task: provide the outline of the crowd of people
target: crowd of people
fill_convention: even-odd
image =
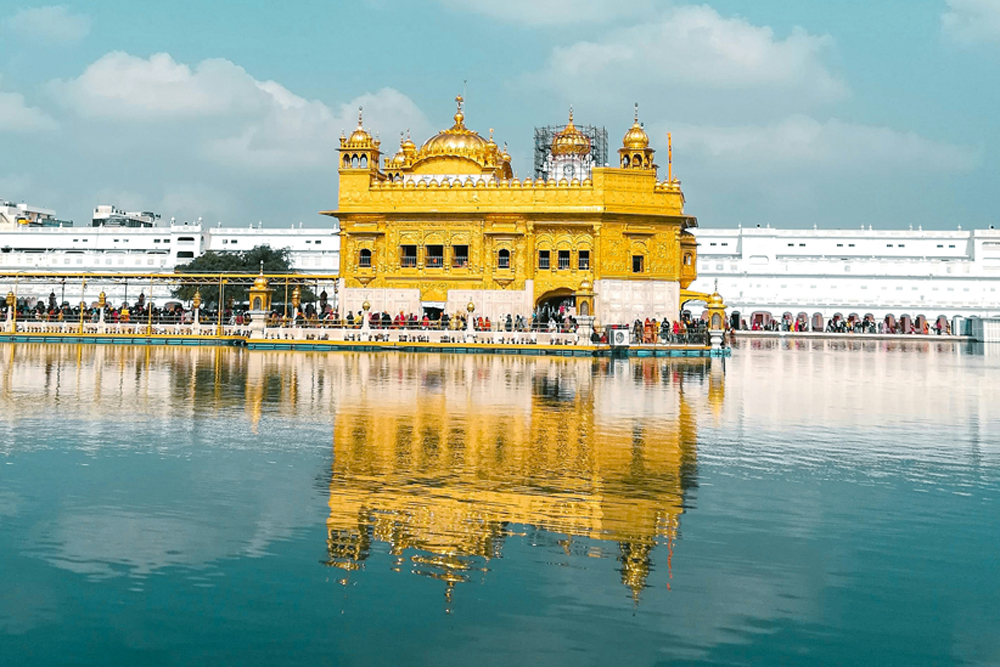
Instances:
[[[507,314],[494,320],[487,316],[460,312],[450,315],[446,312],[405,313],[367,312],[370,328],[385,336],[391,329],[416,333],[414,340],[424,337],[420,332],[443,331],[465,332],[472,317],[472,331],[511,334],[509,340],[529,340],[534,334],[577,334],[578,322],[569,309],[550,310],[540,309],[528,316]],[[103,308],[103,322],[108,325],[194,325],[196,311],[176,300],[157,307],[142,294],[132,303],[124,301],[118,305],[108,302],[101,306],[95,303],[82,308],[67,303],[57,304],[53,293],[48,300],[20,299],[16,301],[16,320],[23,322],[99,324]],[[298,309],[279,305],[267,314],[266,323],[269,328],[298,328],[317,329],[336,328],[361,329],[366,314],[363,310],[347,312],[344,317],[324,299],[320,304],[309,303]],[[702,320],[693,318],[686,312],[676,320],[650,318],[633,320],[630,344],[671,344],[700,343],[707,340],[707,324]],[[250,326],[253,317],[246,306],[230,302],[220,314],[217,308],[201,307],[196,315],[203,327],[220,323],[229,326]],[[607,328],[600,327],[591,332],[591,342],[598,344],[609,342]],[[6,303],[0,303],[0,312],[5,318],[9,309]]]
[[[847,318],[839,317],[831,318],[821,330],[813,327],[803,318],[794,318],[772,319],[766,322],[755,319],[749,327],[745,318],[740,320],[740,330],[786,332],[815,332],[859,334],[895,334],[952,335],[951,324],[942,318],[932,323],[920,317],[916,322],[888,317],[879,322],[869,315],[863,318],[851,317]]]

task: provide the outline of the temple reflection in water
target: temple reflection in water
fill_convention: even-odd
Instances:
[[[330,565],[347,570],[360,569],[377,542],[384,543],[400,568],[445,581],[449,601],[455,587],[502,553],[505,538],[527,526],[554,534],[567,554],[600,555],[608,552],[593,543],[614,544],[622,581],[637,601],[655,561],[669,569],[686,491],[695,484],[697,426],[692,401],[722,404],[723,386],[720,364],[649,361],[568,361],[478,357],[432,357],[414,358],[354,357],[358,370],[344,375],[360,380],[360,386],[341,393],[337,407],[328,527]]]
[[[157,419],[174,425],[200,418],[225,419],[247,448],[295,446],[275,440],[274,429],[286,424],[333,424],[333,460],[329,483],[328,564],[349,571],[360,569],[373,551],[384,549],[396,557],[397,568],[442,580],[449,599],[456,585],[488,570],[487,561],[500,556],[509,535],[530,533],[532,542],[561,546],[570,557],[617,557],[623,583],[637,600],[654,566],[665,568],[668,583],[673,546],[688,492],[696,483],[697,416],[720,415],[724,391],[721,360],[520,358],[511,356],[253,352],[232,349],[66,345],[2,345],[0,376],[1,437],[57,399],[61,418],[110,420]]]

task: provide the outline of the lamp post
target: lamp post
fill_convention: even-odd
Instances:
[[[102,291],[99,296],[99,302],[98,300],[99,310],[99,329],[100,333],[104,333],[105,325],[105,315],[106,299],[106,295],[104,291]]]
[[[298,324],[299,309],[301,304],[301,290],[299,286],[296,286],[292,293],[293,317],[293,326],[297,326]]]
[[[365,300],[362,305],[362,309],[363,311],[361,329],[364,332],[370,332],[370,324],[369,311],[371,306],[368,300]],[[370,333],[369,338],[370,340]]]
[[[467,305],[466,309],[468,313],[466,325],[466,342],[472,342],[475,336],[474,321],[473,314],[475,310],[475,305],[471,300]]]
[[[194,312],[194,325],[196,328],[200,327],[200,307],[202,302],[202,298],[199,290],[196,289],[196,292],[192,300],[192,308]]]
[[[85,294],[86,282],[85,279],[82,283],[81,291],[80,314],[79,329],[79,333],[82,334],[84,326],[84,312],[86,305],[85,298]]]
[[[223,323],[224,301],[224,291],[227,280],[220,276],[220,287],[218,309],[218,323],[217,336],[223,336]]]
[[[153,303],[152,299],[153,295],[153,279],[151,276],[150,281],[150,299],[146,305],[147,309],[147,335],[151,335],[152,331],[152,323]]]
[[[16,298],[13,291],[9,291],[6,297],[6,303],[8,307],[6,317],[8,325],[7,327],[8,331],[13,332],[16,327]]]

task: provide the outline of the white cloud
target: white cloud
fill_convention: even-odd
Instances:
[[[610,31],[598,41],[586,41],[555,49],[543,71],[530,77],[528,82],[560,92],[567,100],[585,99],[598,104],[642,99],[666,106],[701,104],[705,106],[738,105],[746,107],[800,106],[844,98],[848,92],[846,84],[827,66],[826,59],[833,46],[832,37],[812,35],[797,27],[786,38],[778,38],[770,27],[753,25],[745,19],[724,17],[708,6],[685,6],[669,10],[635,26]]]
[[[89,17],[73,13],[65,6],[47,6],[43,7],[21,9],[6,20],[8,30],[32,41],[42,40],[46,42],[57,44],[74,43],[84,38],[90,31],[91,21]]]
[[[145,121],[169,118],[254,113],[266,104],[268,95],[244,69],[225,59],[204,60],[193,69],[187,65],[175,62],[169,54],[159,53],[145,59],[122,52],[111,52],[89,66],[78,78],[68,81],[56,80],[49,85],[59,101],[80,114],[94,118]]]
[[[115,51],[94,62],[75,80],[51,82],[50,89],[63,104],[89,120],[125,121],[134,125],[168,124],[180,135],[196,135],[188,145],[193,155],[228,167],[270,173],[318,168],[333,164],[340,134],[356,125],[356,107],[365,106],[365,121],[391,133],[407,126],[422,131],[428,126],[425,116],[408,97],[390,88],[367,94],[338,107],[336,112],[321,101],[302,99],[275,81],[257,81],[241,67],[225,59],[205,60],[193,67],[175,61],[169,54],[161,53],[146,59]]]
[[[502,3],[495,0],[438,0],[445,6],[456,9],[475,12],[499,20],[534,25],[555,25],[594,22],[604,22],[621,17],[633,16],[653,9],[653,0],[542,0],[506,0]]]
[[[761,170],[795,172],[806,170],[821,170],[825,173],[889,173],[903,171],[921,171],[934,174],[968,171],[977,167],[981,157],[976,149],[953,145],[885,127],[848,123],[834,119],[823,122],[805,116],[797,115],[767,126],[712,127],[708,126],[674,126],[675,155],[691,154],[699,156],[717,168],[726,168],[758,174]]]
[[[35,107],[28,107],[22,94],[10,92],[0,92],[0,131],[19,132],[30,132],[56,129],[57,125],[55,121],[43,111]]]
[[[31,153],[21,167],[40,181],[65,183],[59,194],[44,201],[68,217],[85,218],[94,203],[114,203],[159,211],[165,218],[196,219],[240,225],[261,220],[271,224],[302,221],[319,222],[318,211],[336,207],[337,151],[342,130],[350,133],[357,124],[357,106],[364,105],[364,121],[373,133],[380,130],[387,154],[396,151],[398,132],[411,127],[417,139],[432,130],[422,111],[405,95],[390,88],[354,96],[342,96],[334,103],[304,98],[276,81],[258,80],[237,64],[221,58],[184,64],[165,52],[145,58],[114,51],[94,61],[75,77],[48,83],[47,91],[55,101],[66,141],[59,146],[58,159],[45,165]],[[30,191],[20,196],[35,197]]]
[[[948,9],[942,16],[942,27],[945,34],[952,39],[963,44],[973,44],[985,42],[1000,42],[1000,0],[946,0]]]

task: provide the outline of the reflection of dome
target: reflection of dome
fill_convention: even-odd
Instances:
[[[569,121],[566,127],[553,138],[551,149],[552,155],[587,155],[590,151],[591,147],[589,138],[576,128],[573,122],[573,112],[571,107],[569,114]]]
[[[427,140],[421,147],[417,155],[417,159],[423,159],[435,157],[460,157],[470,159],[482,165],[488,161],[487,157],[491,152],[489,143],[477,133],[467,128],[464,124],[464,115],[462,111],[462,99],[460,95],[456,100],[459,106],[454,118],[455,123],[451,128],[444,130]]]

